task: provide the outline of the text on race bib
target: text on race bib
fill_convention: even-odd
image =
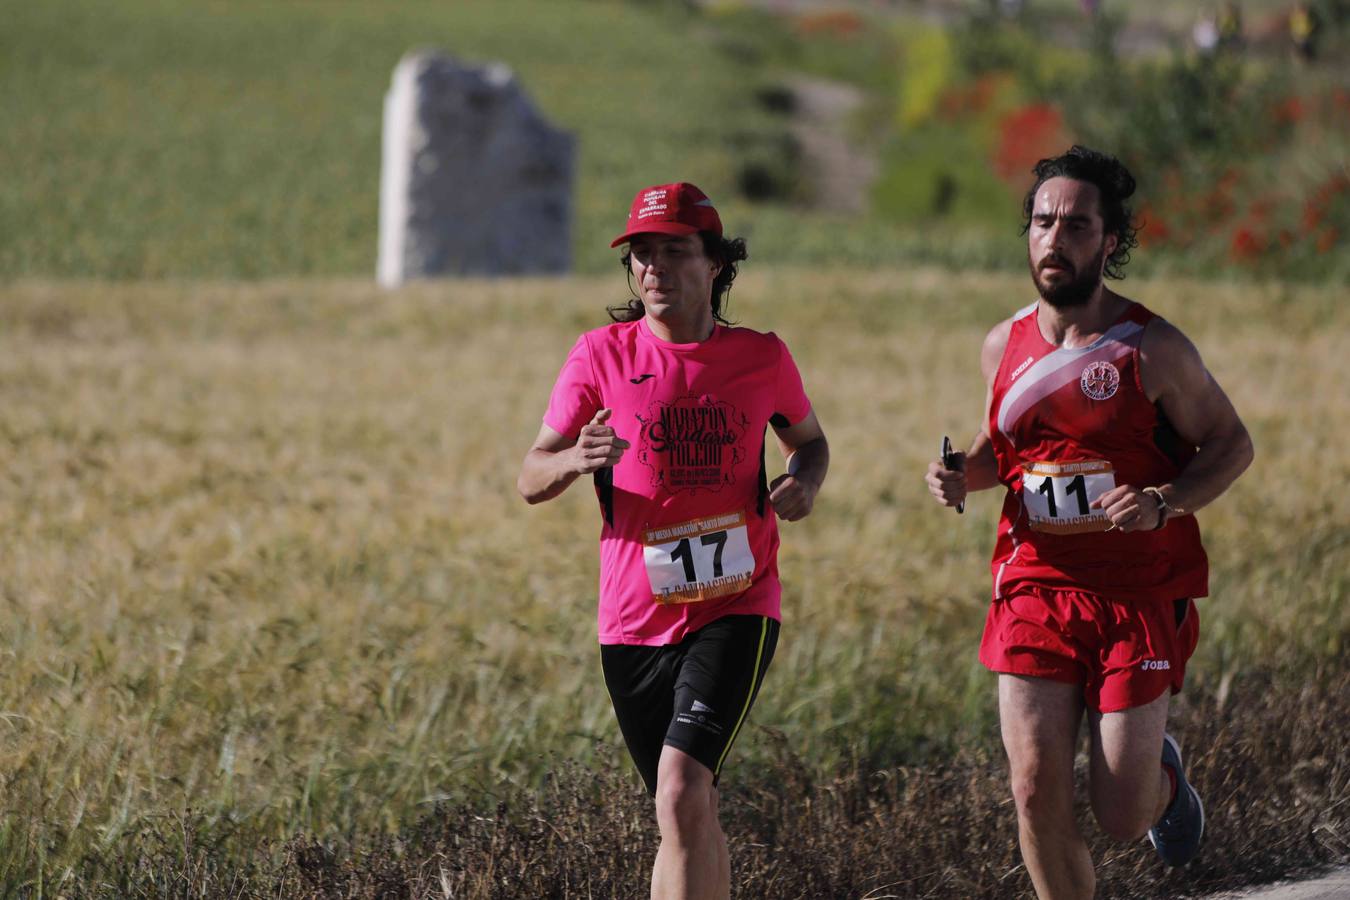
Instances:
[[[745,513],[741,511],[697,519],[682,523],[653,528],[644,532],[644,561],[655,602],[663,604],[694,603],[741,592],[750,587],[756,564],[749,545]]]
[[[1114,473],[1110,463],[1103,460],[1058,463],[1041,461],[1022,464],[1022,501],[1033,530],[1053,534],[1068,534],[1108,531],[1112,525],[1104,510],[1091,507],[1091,503],[1104,493],[1115,487]]]

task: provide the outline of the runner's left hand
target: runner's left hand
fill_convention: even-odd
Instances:
[[[789,474],[783,474],[774,479],[770,485],[769,500],[779,518],[786,521],[795,522],[807,516],[811,511],[817,489],[806,481],[802,481]]]
[[[1105,492],[1092,502],[1090,506],[1104,510],[1115,528],[1123,532],[1144,531],[1151,530],[1157,526],[1161,510],[1156,498],[1131,485],[1121,485]]]

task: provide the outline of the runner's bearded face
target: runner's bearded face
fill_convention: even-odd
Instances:
[[[697,234],[675,235],[649,233],[634,235],[629,244],[631,271],[637,286],[638,295],[648,313],[661,320],[698,316],[702,313],[701,306],[710,308],[713,282],[721,267],[706,255],[701,237]]]
[[[1028,262],[1031,275],[1041,297],[1049,304],[1060,309],[1081,306],[1089,302],[1101,285],[1106,257],[1116,247],[1116,237],[1104,235],[1099,192],[1094,184],[1057,176],[1048,180],[1038,189],[1028,230]]]

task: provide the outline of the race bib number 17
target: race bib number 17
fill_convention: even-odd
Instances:
[[[651,529],[644,532],[644,562],[656,603],[667,604],[699,602],[744,591],[750,587],[756,564],[749,545],[745,514],[741,511]]]
[[[1115,486],[1114,473],[1110,463],[1102,460],[1063,463],[1033,462],[1023,464],[1022,499],[1033,530],[1054,534],[1066,534],[1108,531],[1112,525],[1104,510],[1090,507],[1092,502]]]

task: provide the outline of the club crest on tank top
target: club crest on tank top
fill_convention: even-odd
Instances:
[[[1120,374],[1118,369],[1109,362],[1097,361],[1089,364],[1083,369],[1080,380],[1080,385],[1084,394],[1094,400],[1107,400],[1115,395],[1120,385]]]

